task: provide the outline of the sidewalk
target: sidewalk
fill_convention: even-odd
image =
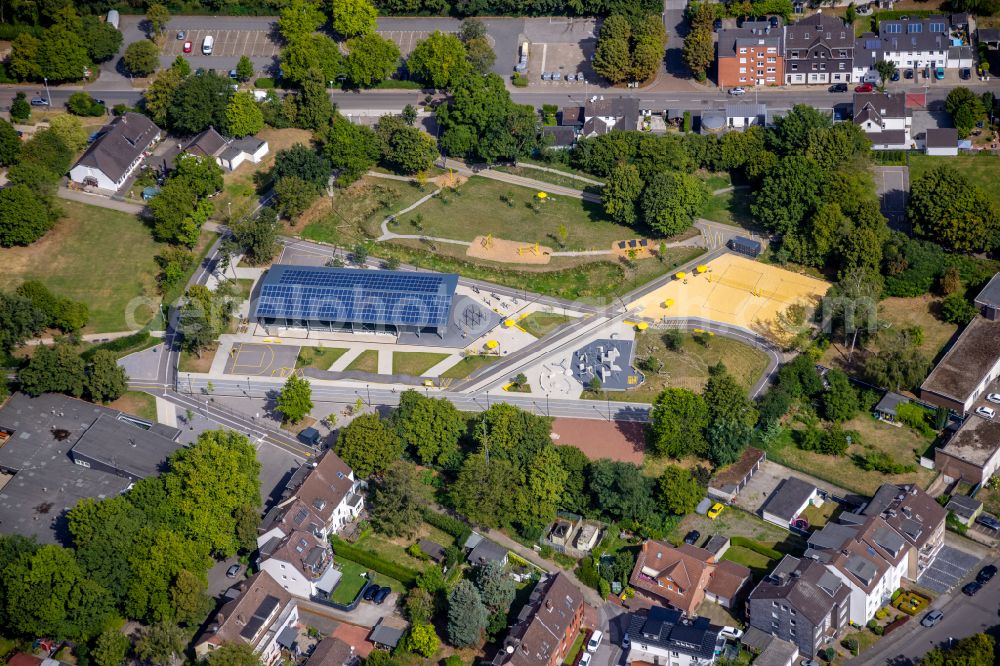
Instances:
[[[141,214],[145,207],[144,205],[123,201],[114,200],[108,197],[69,189],[61,186],[57,191],[57,195],[59,198],[136,215]]]

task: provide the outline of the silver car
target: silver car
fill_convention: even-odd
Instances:
[[[921,621],[921,625],[924,627],[933,627],[941,621],[944,615],[942,611],[938,609],[932,609]]]

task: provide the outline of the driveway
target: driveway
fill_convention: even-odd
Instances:
[[[931,565],[919,577],[917,582],[928,589],[941,594],[951,591],[975,566],[980,558],[950,546],[944,545]]]

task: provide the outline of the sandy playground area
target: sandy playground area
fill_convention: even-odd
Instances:
[[[526,264],[547,264],[551,261],[552,248],[544,245],[527,243],[502,239],[489,236],[476,236],[467,250],[466,256],[500,262]]]
[[[646,317],[657,319],[664,317],[698,317],[751,329],[772,331],[777,314],[793,304],[816,305],[831,285],[827,282],[733,254],[725,254],[707,263],[708,271],[700,274],[692,272],[629,304],[629,308]]]

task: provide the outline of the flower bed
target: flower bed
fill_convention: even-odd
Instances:
[[[930,602],[930,600],[912,591],[908,591],[900,595],[892,604],[895,608],[908,615],[913,616],[917,615],[923,611]]]

